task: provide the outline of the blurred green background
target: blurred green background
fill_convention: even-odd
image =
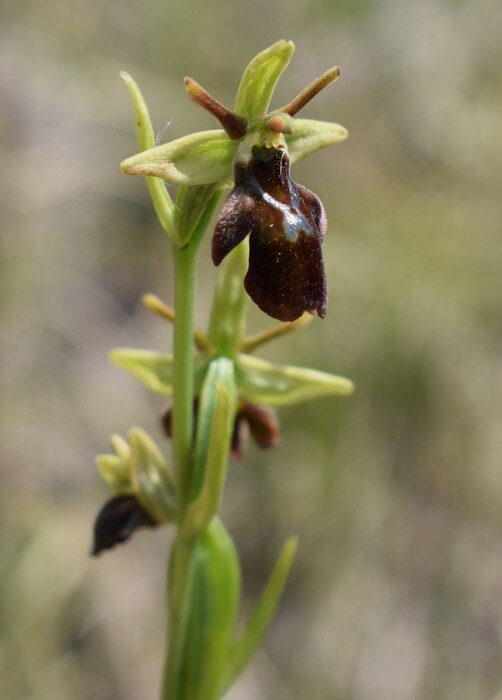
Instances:
[[[107,449],[108,434],[139,424],[157,436],[161,401],[107,363],[107,349],[119,345],[169,349],[171,330],[144,310],[138,300],[146,290],[172,300],[170,255],[141,180],[120,175],[118,162],[136,151],[131,104],[117,71],[126,69],[140,82],[161,140],[168,140],[215,124],[185,97],[181,78],[190,74],[222,101],[231,104],[243,68],[254,54],[279,38],[294,39],[298,51],[278,87],[274,106],[287,102],[314,76],[336,63],[343,69],[340,80],[311,103],[302,116],[338,121],[350,130],[349,141],[298,164],[293,177],[322,196],[330,223],[325,250],[330,289],[329,317],[266,349],[265,357],[345,374],[358,384],[351,399],[326,399],[281,411],[282,445],[265,454],[250,446],[245,462],[233,466],[225,495],[224,518],[241,551],[247,606],[257,597],[286,535],[299,534],[300,550],[283,604],[261,652],[228,697],[232,700],[496,700],[502,684],[502,236],[502,6],[499,0],[291,0],[281,3],[183,0],[71,1],[4,0],[0,11],[1,343],[2,369],[0,447],[0,698],[12,700],[157,700],[164,631],[164,576],[171,531],[139,532],[128,545],[94,560],[89,558],[91,523],[108,492],[94,468],[94,455]],[[206,254],[201,269],[197,320],[204,327],[215,273]],[[254,331],[269,323],[253,308],[249,320]]]

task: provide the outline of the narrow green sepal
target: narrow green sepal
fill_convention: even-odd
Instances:
[[[117,348],[109,351],[109,360],[116,366],[126,371],[137,379],[148,388],[157,393],[168,395],[172,395],[173,387],[173,359],[172,355],[148,350],[138,350],[126,348]]]
[[[265,589],[241,636],[233,646],[228,657],[227,663],[220,684],[220,696],[223,696],[247,665],[260,643],[263,636],[269,625],[280,599],[297,549],[298,541],[296,537],[292,537],[285,544]]]
[[[96,464],[102,477],[110,486],[115,494],[120,495],[127,495],[132,493],[133,489],[130,478],[130,462],[117,455],[102,454],[96,457]]]
[[[237,147],[237,142],[230,139],[223,130],[210,130],[189,135],[150,149],[129,158],[121,163],[121,171],[127,174],[158,177],[175,184],[204,185],[224,181],[231,176],[232,163]]]
[[[112,488],[115,494],[120,495],[126,495],[132,493],[132,488],[130,476],[131,448],[129,444],[120,436],[115,434],[110,437],[110,444],[113,454],[103,454],[96,457],[96,465],[102,477]]]
[[[157,393],[168,395],[172,395],[173,389],[173,355],[153,351],[124,348],[117,348],[110,351],[109,356],[110,361],[133,376],[149,389]],[[196,389],[199,390],[208,358],[201,356],[195,356],[195,381]]]
[[[174,481],[161,452],[150,436],[143,430],[137,427],[130,430],[128,437],[128,441],[131,447],[131,481],[133,488],[133,492],[144,509],[157,523],[169,522],[174,520],[176,507],[174,489]]]
[[[291,163],[293,164],[322,148],[330,145],[334,145],[343,141],[348,137],[348,132],[346,128],[340,125],[335,123],[304,119],[295,119],[295,130],[293,134],[287,134],[286,139]]]
[[[131,453],[131,448],[127,441],[121,436],[117,434],[113,434],[110,439],[110,445],[113,451],[116,455],[124,460],[129,461]]]
[[[327,395],[350,395],[354,390],[354,384],[348,379],[335,375],[308,368],[273,364],[249,355],[241,354],[237,358],[239,395],[245,400],[255,403],[273,406],[289,405]]]
[[[244,73],[239,86],[234,107],[234,111],[248,120],[249,126],[253,126],[267,111],[274,90],[278,80],[289,63],[295,48],[292,41],[280,40],[261,52],[251,60]]]
[[[138,144],[142,152],[155,147],[155,134],[144,98],[137,84],[131,76],[124,71],[119,74],[124,81],[129,91],[133,104],[136,121],[136,131]],[[154,207],[160,222],[165,231],[176,244],[177,239],[173,225],[174,205],[165,187],[164,183],[157,178],[147,178],[147,183]]]

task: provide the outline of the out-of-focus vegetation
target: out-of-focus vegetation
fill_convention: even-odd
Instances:
[[[2,395],[0,439],[0,698],[7,700],[155,700],[159,686],[163,637],[164,570],[170,530],[138,533],[128,545],[93,561],[88,557],[93,516],[108,495],[93,466],[95,453],[105,451],[109,434],[140,424],[155,435],[161,403],[105,361],[108,348],[119,345],[167,349],[171,331],[142,308],[138,297],[147,290],[172,299],[168,246],[153,215],[144,182],[119,174],[118,161],[136,151],[131,104],[117,71],[127,69],[140,82],[162,140],[215,125],[183,95],[182,76],[191,74],[224,102],[230,103],[244,65],[259,50],[281,37],[295,40],[298,53],[277,89],[277,106],[287,101],[315,75],[337,62],[343,77],[307,108],[305,116],[338,121],[350,129],[350,140],[297,166],[292,175],[323,198],[330,223],[325,248],[330,285],[329,317],[266,349],[268,357],[342,373],[354,379],[359,390],[351,399],[321,401],[281,412],[282,442],[276,450],[264,454],[251,447],[244,463],[234,465],[227,488],[224,517],[240,548],[249,600],[258,594],[286,535],[299,533],[300,550],[287,593],[265,646],[229,697],[234,700],[495,700],[502,685],[502,126],[502,6],[498,0],[382,0],[293,0],[288,3],[175,0],[81,2],[3,0],[0,27],[1,319]],[[198,322],[205,325],[214,274],[207,255],[201,269]],[[252,309],[253,330],[268,322]]]

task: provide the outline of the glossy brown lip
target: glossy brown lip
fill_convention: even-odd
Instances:
[[[107,502],[99,512],[95,520],[93,536],[93,544],[91,554],[96,557],[103,551],[112,548],[118,544],[126,542],[139,527],[153,527],[157,524],[142,507],[134,496],[123,495],[114,497]]]
[[[291,181],[289,157],[283,149],[255,145],[248,163],[238,162],[234,168],[235,186],[231,192],[216,225],[212,246],[213,261],[217,266],[228,253],[250,234],[249,268],[245,280],[245,288],[255,303],[267,314],[281,321],[294,321],[306,311],[326,317],[327,288],[322,255],[322,241],[326,224],[323,206],[318,197],[305,187]]]

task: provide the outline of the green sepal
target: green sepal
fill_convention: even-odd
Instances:
[[[132,375],[148,388],[154,392],[166,395],[172,395],[173,389],[173,355],[154,351],[123,348],[116,348],[109,352],[109,358],[112,363]],[[201,383],[208,360],[207,357],[196,355],[195,360],[195,381],[196,391],[200,390]]]
[[[289,405],[327,395],[350,395],[354,390],[354,385],[349,379],[308,368],[273,364],[246,354],[240,354],[237,358],[239,395],[245,400],[254,403],[274,406]]]
[[[102,477],[110,486],[116,495],[128,495],[133,493],[133,489],[130,477],[130,460],[126,460],[117,455],[102,454],[96,457],[96,463],[99,471]]]
[[[128,89],[132,100],[136,119],[136,131],[138,144],[142,152],[155,147],[155,134],[144,98],[137,84],[127,72],[121,72],[120,75]],[[176,244],[177,238],[173,224],[174,206],[163,182],[157,178],[148,177],[147,183],[154,207],[162,227]]]
[[[225,181],[232,173],[232,163],[237,147],[237,141],[231,140],[223,130],[210,130],[185,136],[165,144],[155,147],[131,157],[121,163],[121,169],[125,174],[155,176],[176,184],[203,185]]]
[[[238,557],[234,544],[220,520],[215,517],[210,525],[193,544],[182,591],[170,590],[177,600],[180,592],[182,596],[179,629],[174,641],[176,647],[171,650],[171,667],[166,679],[167,683],[163,696],[180,700],[217,700],[220,696],[219,691],[223,669],[226,663],[236,626],[240,594],[240,569]],[[185,544],[177,542],[174,547],[171,571],[175,570],[179,564],[174,559],[182,556]],[[171,586],[175,585],[175,576],[171,580]]]
[[[175,503],[174,482],[164,458],[159,449],[150,436],[143,430],[137,427],[130,430],[128,437],[128,441],[131,447],[131,481],[134,494],[146,512],[158,523],[169,522],[175,519]]]
[[[223,675],[220,682],[220,696],[223,696],[247,665],[259,645],[264,634],[269,625],[282,594],[297,549],[298,541],[296,537],[292,537],[285,544],[275,567],[256,607],[250,618],[244,631],[241,636],[234,644],[229,654]]]
[[[254,125],[267,111],[274,90],[278,80],[289,63],[295,48],[292,41],[280,40],[261,52],[251,60],[244,73],[239,86],[233,111],[247,119],[250,127]]]
[[[113,434],[110,439],[110,445],[114,453],[119,457],[128,462],[130,458],[131,452],[131,448],[127,441],[121,436],[117,434]]]
[[[348,137],[348,131],[341,125],[334,123],[315,120],[301,119],[294,119],[295,127],[294,133],[285,135],[291,163],[293,164],[322,148],[330,145],[334,145],[343,141]]]

